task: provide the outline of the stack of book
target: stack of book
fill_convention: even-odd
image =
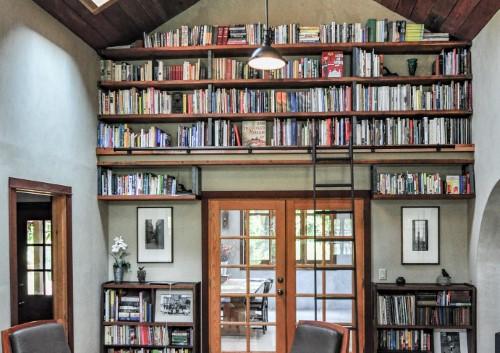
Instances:
[[[417,41],[422,41],[424,32],[424,25],[422,24],[408,23],[406,25],[405,40],[406,42]]]
[[[317,26],[300,26],[299,33],[299,43],[319,43],[320,41],[320,27],[319,25]]]
[[[244,25],[233,25],[229,27],[229,34],[227,42],[228,45],[243,45],[247,44],[246,33],[246,26]]]
[[[448,33],[433,33],[427,30],[424,30],[423,37],[422,41],[449,41],[450,39],[450,34]]]

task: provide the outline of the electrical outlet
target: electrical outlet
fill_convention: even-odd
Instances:
[[[379,269],[379,280],[387,280],[387,269],[383,268]]]

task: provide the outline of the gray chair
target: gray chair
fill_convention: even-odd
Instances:
[[[40,320],[14,326],[6,330],[2,331],[2,345],[3,353],[71,353],[64,330],[64,327],[61,320]]]
[[[263,296],[261,297],[252,297],[250,300],[250,315],[251,321],[255,321],[268,322],[268,296]],[[263,294],[269,293],[272,287],[273,279],[269,278],[264,281],[263,288]],[[263,326],[253,327],[257,329],[262,329],[264,334],[266,333],[267,329],[267,325],[261,325]]]
[[[297,325],[290,353],[347,353],[349,345],[350,333],[349,329],[337,324],[319,321],[299,321],[298,325]]]

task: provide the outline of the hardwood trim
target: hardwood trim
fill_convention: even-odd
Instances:
[[[97,14],[117,2],[119,0],[109,0],[101,6],[97,6],[92,0],[79,0],[93,15]]]
[[[22,192],[31,193],[52,195],[63,194],[72,194],[71,187],[61,185],[53,184],[42,182],[20,179],[9,177],[9,187],[15,189],[15,192]]]
[[[18,322],[18,297],[19,299],[18,287],[17,254],[17,200],[16,189],[10,186],[9,191],[9,240],[9,248],[10,256],[9,254],[10,278],[10,297],[11,325],[16,325]]]
[[[209,243],[208,239],[209,233],[208,227],[209,221],[209,213],[208,215],[209,207],[208,198],[202,198],[201,210],[202,218],[202,234],[201,243],[202,271],[201,294],[201,308],[203,308],[203,313],[201,313],[201,352],[209,352],[209,310],[208,312],[209,302],[208,297],[210,280],[209,273]]]

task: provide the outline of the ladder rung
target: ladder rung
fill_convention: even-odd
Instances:
[[[352,159],[347,157],[323,157],[317,158],[316,156],[315,161],[320,163],[327,162],[343,162],[348,163],[352,161]]]
[[[336,295],[332,296],[324,295],[317,295],[313,298],[316,300],[351,300],[356,299],[356,295],[354,294],[350,294],[352,295]]]
[[[341,237],[331,238],[333,237],[316,237],[315,241],[318,242],[353,242],[354,238],[350,237],[347,239],[341,239]]]
[[[322,183],[320,184],[315,184],[315,187],[325,187],[323,188],[330,187],[350,187],[353,185],[350,183]]]
[[[314,213],[318,215],[318,214],[322,214],[326,215],[331,214],[352,214],[353,212],[353,210],[349,209],[347,210],[316,210]]]

